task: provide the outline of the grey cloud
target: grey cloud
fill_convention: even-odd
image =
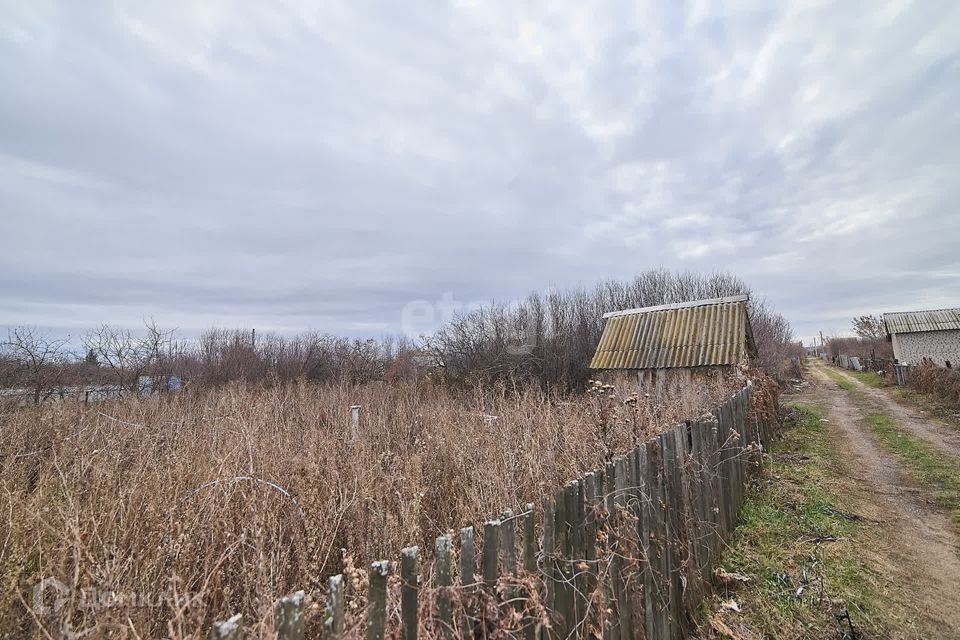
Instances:
[[[641,9],[578,3],[526,5],[459,2],[445,5],[250,3],[84,4],[11,3],[0,10],[0,81],[6,89],[0,105],[0,324],[28,323],[62,329],[155,316],[161,323],[197,329],[211,323],[293,331],[310,327],[359,334],[399,330],[402,308],[413,299],[435,300],[448,291],[464,302],[516,299],[531,290],[579,284],[659,266],[735,271],[790,317],[801,336],[846,328],[851,314],[956,303],[960,297],[958,187],[960,70],[960,8],[816,5],[689,9],[668,2]]]

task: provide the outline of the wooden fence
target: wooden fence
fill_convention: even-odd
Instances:
[[[478,533],[471,526],[460,530],[456,546],[450,533],[437,538],[430,562],[421,564],[417,547],[402,549],[399,563],[373,562],[358,590],[355,577],[338,575],[329,578],[324,625],[306,625],[303,591],[282,598],[275,606],[273,627],[280,639],[296,640],[309,635],[335,639],[350,638],[384,639],[515,637],[529,639],[598,637],[611,640],[685,638],[690,618],[709,589],[709,582],[744,497],[750,470],[758,461],[774,419],[752,410],[755,387],[749,384],[709,416],[676,427],[558,489],[538,509],[531,503],[520,513],[506,512],[484,524]],[[245,637],[242,615],[214,626],[211,637],[234,640]]]

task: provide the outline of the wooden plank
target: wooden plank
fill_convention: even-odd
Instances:
[[[304,591],[298,591],[280,599],[275,606],[275,629],[278,640],[302,640],[304,636],[304,620],[303,603],[305,595]]]
[[[453,585],[452,564],[452,553],[453,541],[449,533],[435,538],[435,579],[439,589],[437,599],[437,619],[440,629],[440,633],[443,638],[453,638],[452,600],[449,588]]]
[[[596,550],[597,536],[597,509],[599,497],[597,491],[596,476],[595,472],[589,472],[583,476],[582,487],[584,508],[583,519],[583,557],[587,563],[587,575],[585,593],[592,593],[596,586],[596,569],[595,562],[597,558]]]
[[[568,500],[566,487],[562,487],[555,492],[555,526],[557,550],[557,555],[555,575],[556,595],[554,606],[554,623],[557,636],[565,638],[570,634],[574,607],[574,596],[572,580],[571,549],[571,536],[568,512],[570,505]]]
[[[339,640],[343,636],[345,624],[344,612],[345,610],[345,585],[343,576],[339,574],[328,578],[328,595],[326,609],[327,617],[325,621],[325,637],[335,640]]]
[[[523,568],[528,577],[535,575],[537,568],[536,552],[537,548],[535,532],[535,516],[533,503],[527,503],[523,515]],[[535,640],[537,633],[537,626],[538,620],[529,617],[524,621],[523,636],[528,640]],[[533,587],[525,587],[524,596],[528,598],[532,595],[529,590]]]
[[[655,445],[649,440],[638,448],[638,456],[639,518],[637,524],[637,531],[641,561],[640,581],[642,586],[642,599],[637,608],[643,612],[643,625],[644,635],[648,638],[654,637],[654,613],[656,598],[655,562],[656,542],[652,540],[653,507],[652,500],[652,476],[656,463],[655,454],[650,451]]]
[[[525,570],[530,573],[536,572],[537,567],[536,552],[537,548],[535,532],[535,515],[533,503],[527,503],[523,519],[523,565]]]
[[[417,561],[418,547],[413,546],[401,549],[401,636],[402,640],[417,640],[418,634],[418,607],[419,581]]]
[[[731,515],[732,493],[731,482],[732,484],[731,470],[732,450],[730,444],[729,424],[723,411],[719,407],[715,414],[717,421],[715,429],[717,444],[716,469],[718,484],[718,499],[721,518],[721,534],[723,542],[727,540],[732,529]]]
[[[492,590],[495,586],[500,576],[499,561],[499,536],[501,524],[500,520],[492,520],[484,523],[484,531],[482,557],[482,574],[485,585]]]
[[[666,638],[677,638],[680,634],[679,620],[680,602],[680,575],[681,559],[679,555],[678,538],[680,534],[678,530],[678,515],[680,511],[678,489],[676,479],[676,458],[675,441],[672,432],[664,432],[659,437],[662,452],[664,500],[666,512],[666,572],[665,579],[669,585],[668,606],[668,629]]]
[[[630,538],[628,551],[630,559],[629,571],[625,573],[626,590],[625,597],[630,618],[629,627],[631,635],[640,635],[645,624],[643,586],[643,576],[645,564],[643,553],[642,534],[643,502],[643,480],[640,466],[641,462],[640,447],[636,447],[627,453],[627,484],[628,510],[631,520],[624,523],[624,538]]]
[[[693,486],[696,516],[697,571],[704,580],[709,581],[709,575],[712,552],[711,542],[713,525],[710,500],[712,489],[709,482],[708,459],[704,434],[705,425],[698,421],[690,424],[691,442],[691,462],[695,479]]]
[[[604,498],[607,516],[605,553],[609,559],[608,564],[607,575],[603,585],[605,608],[607,612],[607,623],[603,630],[605,640],[620,640],[622,631],[618,597],[618,585],[621,579],[623,560],[620,554],[620,545],[618,507],[616,503],[617,487],[623,481],[617,482],[618,468],[614,463],[608,463],[605,468],[604,476],[605,480],[605,494]]]
[[[543,544],[544,603],[548,611],[552,611],[555,607],[557,586],[556,579],[556,555],[557,551],[556,542],[555,509],[555,502],[551,496],[544,497]]]
[[[500,534],[503,571],[504,575],[516,575],[518,563],[516,545],[516,519],[512,511],[508,510],[501,515],[501,523]]]
[[[461,529],[460,534],[460,545],[461,549],[460,556],[461,578],[461,585],[465,586],[470,585],[475,583],[475,554],[474,531],[472,525]]]
[[[238,613],[232,616],[227,620],[222,622],[215,622],[211,631],[211,640],[243,640],[244,636],[244,626],[243,615]]]
[[[629,640],[633,636],[633,631],[627,582],[626,564],[621,556],[627,556],[624,516],[627,511],[628,490],[629,482],[629,462],[626,456],[616,459],[615,468],[616,477],[615,482],[616,497],[615,502],[618,511],[613,526],[617,533],[618,546],[615,552],[617,563],[611,563],[611,574],[616,602],[616,613],[618,620],[619,636],[621,640]]]
[[[572,588],[571,597],[572,605],[570,621],[570,630],[577,636],[577,628],[581,626],[587,603],[585,596],[586,576],[581,568],[584,556],[584,538],[583,534],[584,510],[583,493],[580,480],[573,480],[566,485],[567,509],[567,519],[570,535],[568,546],[568,554],[569,578]]]
[[[689,636],[689,622],[696,614],[696,609],[702,597],[702,582],[698,567],[699,559],[697,546],[699,533],[694,495],[694,473],[690,456],[691,438],[688,424],[681,424],[674,432],[676,443],[679,489],[682,508],[680,515],[682,537],[679,541],[681,555],[681,614],[679,620],[683,637]]]
[[[646,444],[645,484],[648,488],[649,500],[649,517],[644,518],[644,536],[649,546],[649,570],[648,579],[649,587],[646,591],[645,608],[646,636],[652,639],[667,638],[669,611],[669,575],[666,568],[667,555],[666,550],[666,528],[664,502],[662,459],[662,450],[658,439]]]
[[[387,584],[389,573],[389,563],[385,560],[381,560],[372,563],[368,578],[369,580],[367,613],[367,640],[383,640],[386,634],[386,616]]]

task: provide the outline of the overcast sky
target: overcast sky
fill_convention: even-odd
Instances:
[[[790,318],[799,336],[845,330],[852,314],[960,305],[960,2],[834,3],[686,3],[478,2],[59,2],[3,0],[0,11],[0,325],[29,324],[76,333],[101,322],[136,325],[145,315],[189,333],[214,324],[283,331],[311,328],[352,335],[399,331],[404,307],[415,300],[510,301],[528,292],[624,277],[652,267],[733,271]]]

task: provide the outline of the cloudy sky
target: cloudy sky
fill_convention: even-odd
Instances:
[[[213,324],[283,331],[311,328],[353,335],[397,331],[410,301],[515,299],[529,291],[625,277],[651,267],[734,271],[790,318],[799,336],[846,329],[854,313],[960,305],[960,2],[916,2],[730,3],[472,2],[61,2],[2,0],[0,9],[0,325],[31,324],[74,333],[101,322],[134,325],[150,314],[161,324],[192,332]]]

